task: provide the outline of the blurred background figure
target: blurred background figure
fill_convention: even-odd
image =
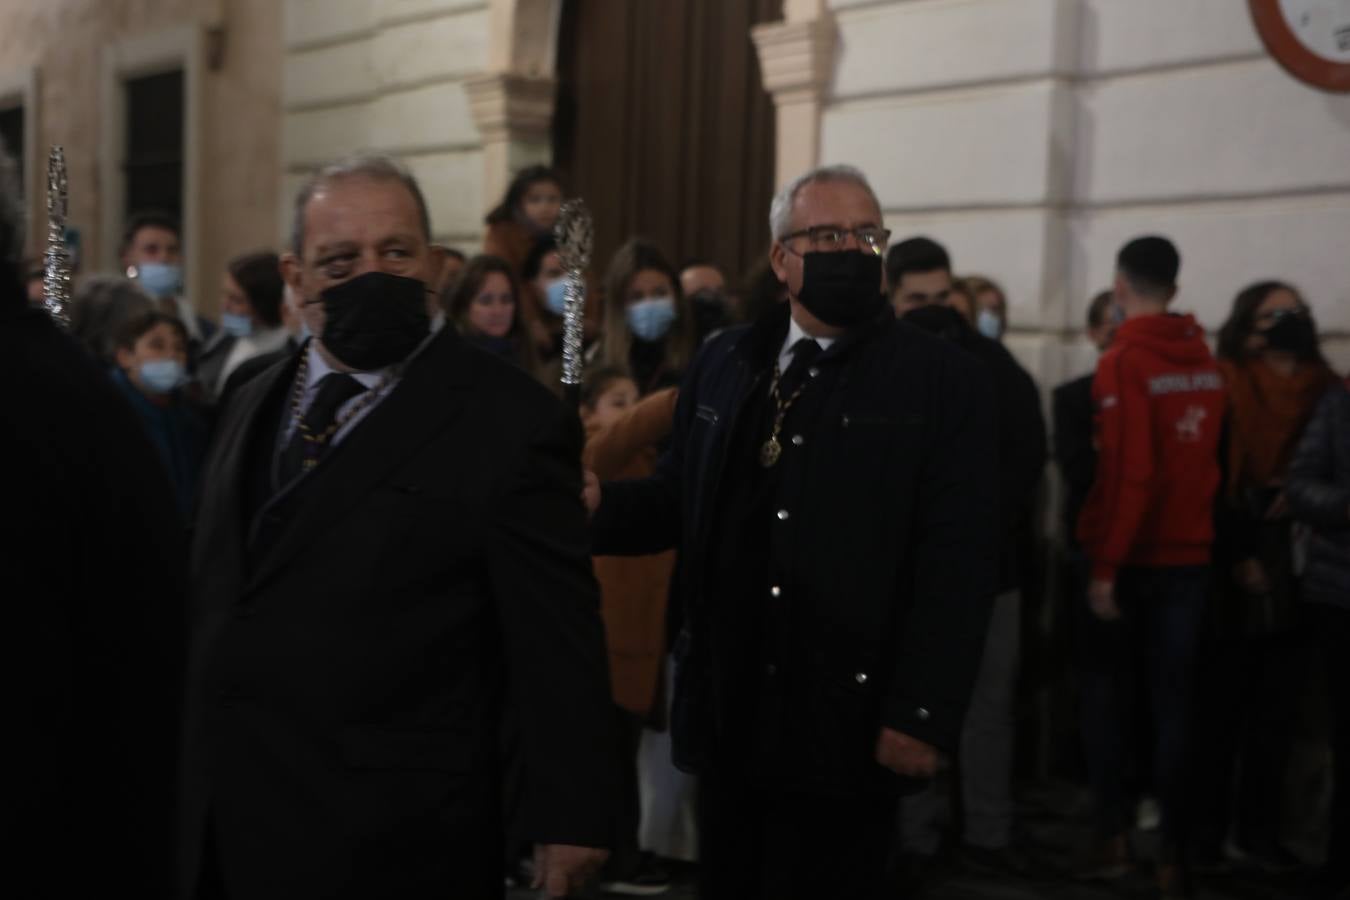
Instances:
[[[443,292],[452,289],[455,282],[463,271],[468,261],[466,255],[457,248],[440,245],[434,245],[442,255],[443,260],[440,275],[439,290]],[[516,274],[520,274],[517,269]]]
[[[527,257],[522,270],[522,308],[524,312],[523,320],[534,341],[541,360],[551,362],[560,357],[562,346],[563,314],[565,309],[565,271],[562,265],[556,242],[552,236],[544,236],[537,241]],[[585,278],[586,296],[583,325],[585,342],[588,347],[597,339],[603,329],[604,298],[597,290],[587,273]],[[529,311],[532,307],[536,311],[532,325]]]
[[[681,795],[691,790],[690,779],[680,777],[667,758],[658,772],[644,772],[650,782],[656,775],[664,790],[649,795],[649,807],[643,809],[638,754],[648,729],[667,727],[664,678],[668,651],[667,613],[676,553],[669,551],[649,556],[595,558],[618,723],[614,733],[620,740],[619,757],[623,763],[614,852],[598,884],[602,892],[633,896],[655,895],[670,888],[671,876],[651,853],[643,853],[639,830],[654,808],[676,821],[665,823],[673,831],[678,820]],[[675,388],[665,389],[640,400],[638,386],[623,368],[607,366],[594,370],[583,389],[581,413],[587,436],[582,465],[602,480],[645,478],[654,474],[659,453],[671,434],[676,398]]]
[[[94,275],[82,281],[72,299],[70,312],[72,336],[84,345],[94,358],[110,370],[116,366],[117,337],[125,323],[155,309],[155,303],[136,283],[120,275]]]
[[[956,280],[952,285],[943,304],[953,309],[973,330],[976,326],[975,302],[973,294],[964,280]]]
[[[740,297],[740,323],[752,323],[788,299],[787,288],[773,270],[769,256],[765,254],[742,276],[741,287],[738,293]]]
[[[443,293],[443,304],[450,323],[460,331],[469,343],[511,363],[538,378],[541,371],[536,349],[526,331],[521,315],[519,282],[509,263],[500,257],[481,255],[471,260],[453,285]]]
[[[1302,582],[1303,597],[1313,633],[1322,649],[1332,704],[1332,746],[1334,794],[1331,805],[1330,838],[1326,851],[1326,865],[1319,881],[1324,897],[1343,897],[1350,892],[1350,380],[1330,388],[1322,398],[1287,469],[1286,493],[1293,516],[1309,528],[1308,559]]]
[[[1301,862],[1287,847],[1284,810],[1291,749],[1297,733],[1308,728],[1310,677],[1306,647],[1299,633],[1299,589],[1292,518],[1285,489],[1286,469],[1318,399],[1338,380],[1321,355],[1315,323],[1300,293],[1287,283],[1266,280],[1240,291],[1219,334],[1217,356],[1229,393],[1225,441],[1220,453],[1225,477],[1218,501],[1217,594],[1208,622],[1201,707],[1205,744],[1197,854],[1203,860],[1249,860],[1267,870],[1296,868]]]
[[[997,875],[1029,876],[1034,866],[1013,844],[1014,805],[1012,793],[1016,690],[1020,668],[1022,612],[1031,559],[1024,549],[1031,541],[1034,511],[1047,453],[1045,430],[1038,387],[1002,344],[976,332],[960,310],[958,298],[969,299],[962,284],[951,284],[942,299],[912,306],[903,317],[904,322],[949,340],[988,367],[994,387],[998,420],[997,442],[989,451],[988,465],[998,471],[999,544],[998,584],[975,685],[961,735],[957,769],[961,828],[958,858],[967,868]],[[901,835],[908,877],[921,883],[931,871],[940,846],[941,794],[933,785],[901,804]],[[912,272],[902,272],[897,284],[909,294],[932,287],[940,293],[938,270],[922,274],[917,287]],[[946,250],[935,245],[927,250],[929,260],[947,258]]]
[[[130,319],[119,328],[116,340],[117,368],[113,375],[114,380],[135,411],[155,447],[172,484],[184,522],[191,521],[207,439],[207,427],[204,419],[192,406],[181,390],[187,383],[187,332],[180,320],[166,313],[152,310]]]
[[[216,333],[216,326],[197,313],[192,298],[186,294],[182,264],[182,238],[180,225],[171,215],[147,210],[131,216],[124,230],[121,251],[121,262],[126,276],[136,281],[139,287],[160,305],[161,309],[180,318],[189,332],[190,354],[194,359],[198,349]]]
[[[679,283],[692,319],[695,346],[700,345],[711,333],[726,327],[736,321],[738,313],[736,301],[728,292],[725,274],[714,264],[705,260],[687,260],[680,270]]]
[[[483,253],[505,259],[518,277],[531,280],[525,272],[526,262],[536,250],[542,240],[552,239],[564,196],[561,178],[553,169],[537,165],[522,169],[515,175],[501,201],[486,217],[486,230],[483,240]],[[541,311],[534,303],[534,298],[527,298],[523,308],[524,319],[535,340],[542,345],[547,341]]]
[[[692,321],[681,294],[677,272],[656,244],[635,237],[622,246],[611,260],[605,279],[606,315],[604,335],[596,350],[595,357],[605,365],[627,367],[637,385],[641,396],[677,384],[692,355],[693,343]]]
[[[885,261],[885,274],[892,304],[898,317],[914,309],[928,304],[946,304],[953,285],[951,260],[944,247],[927,237],[914,237],[898,242],[888,249]]]
[[[223,277],[221,301],[221,328],[203,347],[198,357],[196,376],[206,398],[212,401],[220,396],[228,379],[239,366],[253,358],[273,353],[285,346],[290,336],[282,320],[283,283],[277,253],[266,251],[240,255],[231,260]]]
[[[1001,340],[1006,332],[1008,319],[1006,295],[998,284],[988,277],[981,275],[971,275],[961,279],[962,287],[974,300],[974,313],[973,324],[982,335],[993,340]]]

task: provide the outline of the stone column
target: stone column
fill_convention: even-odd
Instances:
[[[463,83],[469,99],[470,109],[483,141],[484,172],[483,197],[491,206],[503,194],[515,171],[530,164],[547,163],[551,160],[551,125],[555,102],[556,80],[549,76],[496,72],[472,76]]]
[[[820,162],[821,114],[834,60],[837,34],[834,22],[820,0],[790,0],[786,8],[787,21],[760,25],[752,29],[752,36],[758,52],[766,90],[773,96],[776,109],[777,143],[775,181],[780,185]]]

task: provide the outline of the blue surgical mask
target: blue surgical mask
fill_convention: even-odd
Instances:
[[[1001,317],[990,309],[980,310],[977,317],[976,326],[980,334],[992,340],[1000,340],[1003,330],[1003,323]]]
[[[142,289],[151,296],[157,299],[162,299],[179,295],[182,289],[182,270],[179,265],[150,262],[136,267],[136,279]]]
[[[187,381],[184,366],[175,359],[158,359],[144,362],[139,366],[139,377],[142,385],[148,390],[157,394],[169,394]]]
[[[564,314],[566,305],[566,278],[558,278],[548,284],[546,296],[546,302],[549,310],[559,317]]]
[[[664,338],[669,332],[676,318],[676,313],[673,299],[669,297],[657,297],[634,302],[626,308],[626,319],[629,328],[636,337],[647,342],[655,342]]]
[[[221,326],[224,331],[235,338],[247,338],[253,333],[254,327],[253,319],[251,316],[225,312],[221,317]]]

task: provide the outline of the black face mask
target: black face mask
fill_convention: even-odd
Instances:
[[[1308,315],[1300,313],[1284,313],[1272,325],[1261,333],[1270,349],[1294,354],[1301,359],[1308,359],[1315,355],[1318,344],[1314,326]]]
[[[882,259],[876,253],[855,250],[836,252],[809,252],[803,255],[804,265],[803,283],[797,299],[807,310],[824,324],[839,328],[849,328],[873,320],[881,311],[886,301],[880,290]]]
[[[700,342],[713,332],[730,324],[730,317],[728,305],[725,295],[718,289],[703,289],[689,295],[689,302],[692,313],[696,335]]]
[[[425,297],[427,290],[423,281],[378,271],[370,271],[322,291],[318,302],[324,303],[326,318],[321,337],[323,345],[341,362],[358,371],[377,370],[404,360],[430,333],[430,320]]]

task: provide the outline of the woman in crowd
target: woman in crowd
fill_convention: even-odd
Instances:
[[[975,302],[973,293],[967,285],[966,280],[958,279],[953,282],[944,304],[958,312],[965,321],[972,329],[976,328]]]
[[[692,354],[692,318],[684,313],[677,272],[655,244],[636,237],[619,249],[611,261],[605,280],[605,332],[595,354],[604,365],[627,367],[643,396],[677,383]]]
[[[527,257],[522,269],[522,305],[525,323],[529,329],[541,358],[545,360],[554,360],[560,355],[565,303],[565,272],[556,242],[551,235],[539,239]],[[584,340],[588,346],[599,336],[603,323],[602,315],[603,301],[587,277],[586,282],[586,301],[583,320]]]
[[[645,728],[664,725],[666,709],[663,676],[667,651],[666,623],[669,587],[675,564],[674,552],[640,557],[598,557],[593,561],[601,590],[602,616],[605,625],[621,755],[626,767],[621,776],[614,854],[600,882],[602,891],[621,894],[652,894],[669,885],[669,877],[649,856],[640,852],[639,829],[643,819],[639,785],[638,755]],[[582,465],[604,481],[641,478],[654,474],[659,446],[671,435],[677,391],[671,387],[639,401],[638,386],[623,368],[610,366],[599,368],[589,376],[582,392],[581,413],[587,436]],[[672,786],[677,797],[654,797],[664,816],[678,818],[680,779],[668,777],[661,782]]]
[[[998,284],[985,276],[974,275],[959,279],[963,291],[971,297],[973,305],[971,324],[984,336],[994,340],[1001,340],[1007,328],[1007,306],[1006,295]]]
[[[1246,857],[1270,871],[1294,867],[1298,861],[1285,847],[1279,829],[1292,735],[1306,717],[1302,708],[1306,672],[1297,629],[1299,587],[1293,557],[1293,523],[1285,490],[1286,467],[1317,402],[1336,378],[1321,355],[1312,313],[1295,288],[1279,281],[1254,283],[1238,295],[1218,338],[1217,358],[1229,395],[1225,444],[1221,451],[1226,483],[1219,490],[1215,560],[1218,579],[1216,602],[1211,605],[1198,708],[1202,721],[1203,792],[1195,808],[1203,815],[1196,829],[1198,860],[1217,859],[1231,828],[1230,856]],[[1235,766],[1239,775],[1235,797],[1231,788]]]
[[[120,275],[95,275],[82,282],[72,298],[70,313],[72,335],[86,347],[94,357],[110,369],[116,367],[117,336],[126,321],[152,310],[155,304],[134,282]]]
[[[158,452],[171,481],[185,520],[190,519],[207,438],[206,423],[179,390],[187,383],[187,329],[176,317],[157,311],[147,311],[123,322],[116,338],[116,369],[112,377],[138,414]]]
[[[283,284],[277,254],[263,251],[241,255],[229,261],[222,281],[221,328],[206,344],[199,355],[196,375],[206,397],[214,399],[220,395],[230,375],[243,363],[258,356],[273,353],[286,345],[289,334],[282,321]]]
[[[539,362],[534,344],[528,337],[521,318],[519,299],[521,292],[514,271],[506,260],[496,256],[482,255],[473,258],[443,295],[443,304],[448,318],[468,342],[512,363],[532,375],[539,376]]]
[[[1333,713],[1332,737],[1334,794],[1331,805],[1330,838],[1320,885],[1328,898],[1350,894],[1350,381],[1331,387],[1321,400],[1289,466],[1285,489],[1292,515],[1311,529],[1307,563],[1302,582],[1303,599],[1317,639],[1324,649]]]

